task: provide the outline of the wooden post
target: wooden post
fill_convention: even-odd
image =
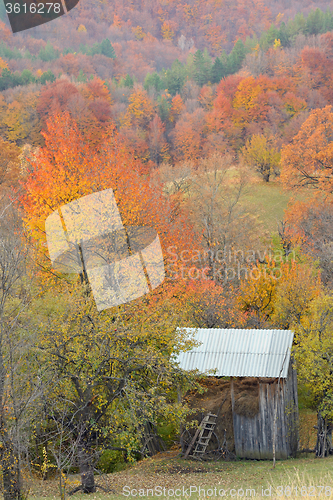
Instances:
[[[273,427],[273,444],[272,442],[273,448],[273,468],[275,468],[276,460],[276,431],[277,411],[277,404],[279,392],[279,383],[280,379],[279,377],[278,381],[276,393],[276,400],[274,403],[274,408]]]
[[[188,456],[199,434],[201,429],[201,427],[199,426],[196,431],[190,444],[184,456],[184,459],[187,459]]]
[[[284,358],[279,374],[276,393],[276,400],[274,404],[274,408],[273,427],[273,468],[275,468],[276,460],[276,434],[277,434],[276,430],[277,412],[277,408],[279,393],[280,382],[281,376],[288,351],[288,349],[287,348]]]
[[[230,384],[231,395],[232,411],[232,415],[234,412],[234,392],[233,377],[231,377],[231,386]]]

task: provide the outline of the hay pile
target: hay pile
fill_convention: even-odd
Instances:
[[[225,429],[228,450],[234,453],[235,449],[233,426],[231,391],[231,380],[222,378],[208,377],[200,384],[207,390],[202,394],[194,393],[190,393],[185,397],[191,408],[198,409],[198,412],[190,417],[190,420],[196,419],[199,423],[207,412],[219,414],[215,432],[217,434],[221,447],[224,440]],[[233,380],[234,396],[235,405],[234,407],[235,413],[251,418],[258,414],[259,410],[259,380],[255,378],[239,378]]]
[[[234,410],[236,414],[241,415],[248,418],[252,418],[256,416],[259,412],[259,383],[258,379],[254,378],[239,378],[234,380],[233,386],[234,388],[234,399],[235,403]]]
[[[222,403],[223,403],[215,430],[221,446],[223,444],[225,429],[226,433],[227,444],[229,451],[234,452],[235,446],[233,432],[232,406],[231,402],[230,381],[225,379],[220,379],[213,377],[209,377],[202,382],[202,386],[207,390],[202,394],[189,394],[186,398],[191,408],[197,408],[198,412],[190,417],[190,420],[195,419],[200,423],[205,414],[209,412],[212,413],[217,414]]]

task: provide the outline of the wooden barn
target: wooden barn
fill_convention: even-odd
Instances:
[[[220,441],[227,435],[229,449],[238,457],[252,459],[273,459],[273,441],[275,440],[275,459],[285,459],[296,454],[298,447],[298,406],[296,370],[292,367],[291,351],[293,332],[288,330],[230,329],[201,329],[187,328],[188,333],[194,336],[199,345],[191,350],[180,354],[178,360],[181,368],[188,370],[197,370],[202,374],[207,374],[206,385],[207,391],[201,395],[191,395],[187,397],[192,406],[217,415],[216,431]]]

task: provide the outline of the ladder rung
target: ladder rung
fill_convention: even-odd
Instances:
[[[216,423],[217,415],[213,414],[207,414],[203,419],[201,423],[201,427],[200,432],[198,436],[197,441],[194,446],[195,446],[193,453],[193,455],[202,455],[205,453],[209,443],[213,434],[213,430],[216,428]],[[206,435],[204,435],[205,433],[206,431]]]

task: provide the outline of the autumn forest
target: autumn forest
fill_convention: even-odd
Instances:
[[[192,408],[178,396],[201,388],[197,375],[179,369],[174,356],[194,345],[182,327],[292,329],[295,333],[293,352],[298,374],[300,411],[304,410],[303,425],[331,426],[333,410],[333,2],[303,0],[155,0],[81,0],[71,12],[44,25],[12,34],[3,3],[0,8],[0,453],[2,490],[5,500],[27,499],[30,478],[57,478],[59,499],[76,492],[91,493],[104,490],[95,473],[109,473],[136,462],[150,453],[145,440],[148,424],[164,439],[166,448],[179,445],[180,428],[189,420]],[[84,267],[77,273],[60,272],[52,265],[46,239],[45,219],[61,207],[82,197],[112,188],[123,226],[153,228],[160,238],[166,276],[162,284],[142,297],[98,312]],[[323,459],[330,451],[326,444],[314,450]],[[301,435],[300,447],[309,447]],[[77,484],[69,478],[79,473]]]

